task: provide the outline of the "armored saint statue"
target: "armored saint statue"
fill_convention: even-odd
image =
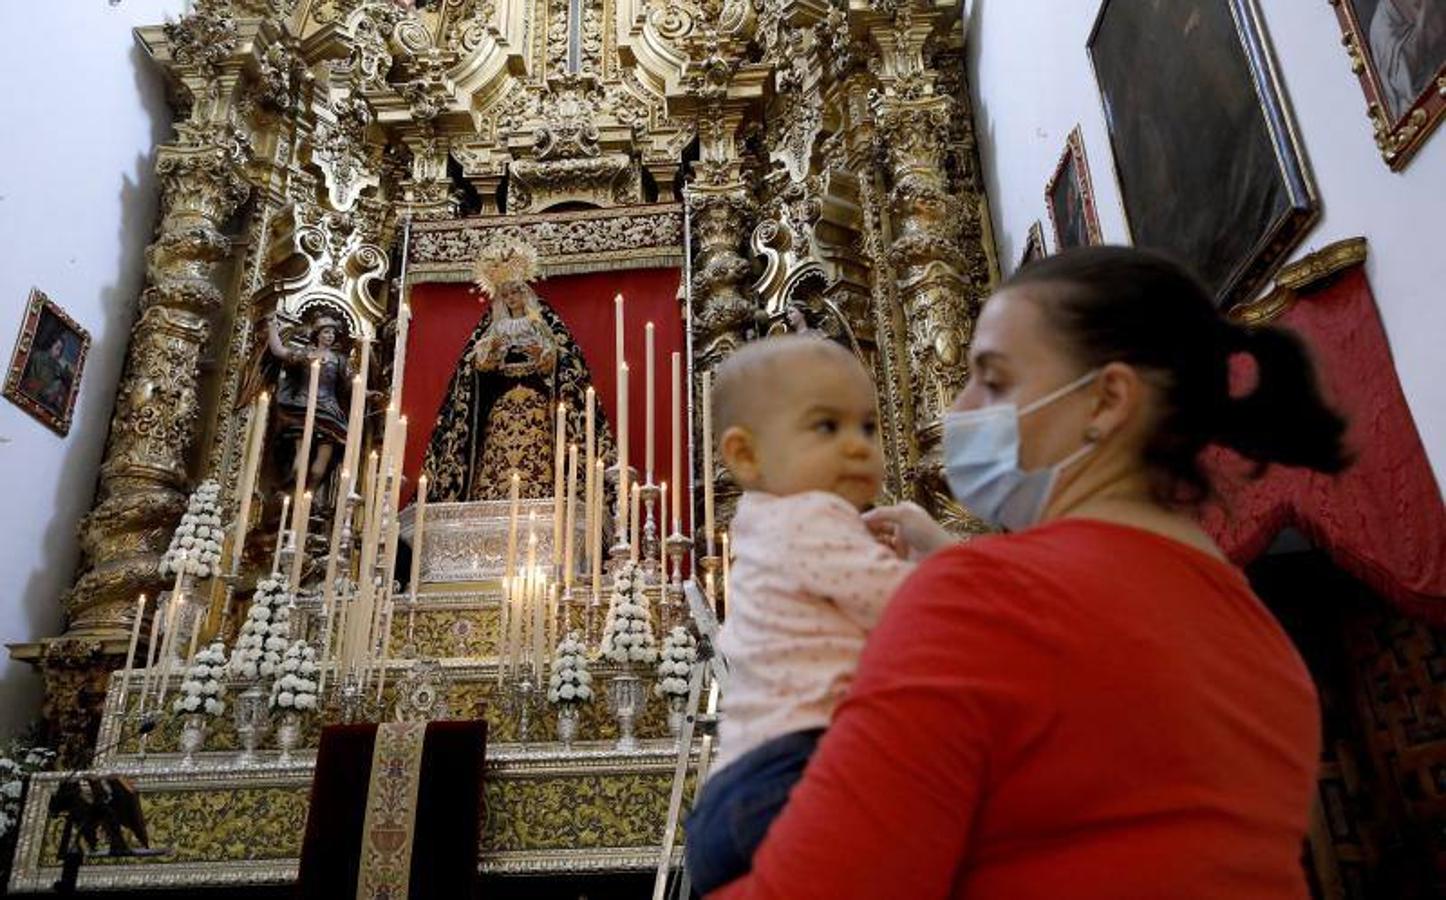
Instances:
[[[486,298],[487,310],[469,338],[446,391],[421,469],[429,481],[428,497],[435,501],[503,500],[509,494],[512,471],[520,475],[522,498],[552,497],[556,404],[565,406],[569,441],[581,443],[585,425],[585,392],[591,380],[585,361],[562,319],[539,298],[528,283],[538,275],[537,251],[521,241],[503,239],[484,248],[473,271],[478,291]],[[600,407],[597,414],[598,437],[606,454],[612,445]]]
[[[238,405],[248,404],[263,388],[274,391],[274,416],[270,433],[268,458],[290,482],[303,431],[308,398],[311,361],[320,362],[313,437],[307,469],[307,488],[316,488],[340,459],[346,440],[352,369],[350,346],[343,320],[326,310],[317,310],[309,314],[301,326],[283,331],[274,313],[266,319],[266,330],[238,399]]]

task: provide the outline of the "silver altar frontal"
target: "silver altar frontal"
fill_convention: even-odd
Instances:
[[[499,579],[506,575],[507,550],[511,531],[511,502],[507,500],[461,502],[429,502],[425,508],[422,548],[415,547],[417,505],[413,504],[399,515],[399,535],[412,549],[414,564],[420,564],[420,580],[427,584],[451,584]],[[539,564],[550,565],[554,555],[554,499],[520,499],[517,526],[518,563],[523,561],[530,531],[537,536],[536,557]],[[583,523],[578,521],[574,530],[574,545],[581,547],[584,535]]]

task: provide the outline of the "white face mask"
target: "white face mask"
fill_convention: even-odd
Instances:
[[[944,470],[951,492],[968,510],[991,524],[1016,532],[1037,523],[1042,515],[1060,472],[1094,449],[1092,444],[1086,444],[1057,463],[1038,470],[1024,471],[1019,466],[1019,422],[1022,417],[1038,410],[1094,380],[1101,370],[1096,369],[1021,408],[1012,403],[997,404],[966,412],[948,412],[943,417]]]

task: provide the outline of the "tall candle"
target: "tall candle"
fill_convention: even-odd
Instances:
[[[338,491],[331,533],[328,545],[326,574],[323,586],[323,608],[329,607],[334,593],[334,585],[340,558],[340,544],[348,507],[347,498],[351,493],[353,479],[351,473],[344,467],[340,474]]]
[[[263,445],[269,406],[269,395],[263,391],[254,403],[240,485],[238,489],[238,510],[234,527],[229,570],[232,575],[237,574],[244,552],[251,508]]]
[[[674,533],[681,533],[681,503],[685,482],[681,468],[681,451],[682,429],[681,411],[683,406],[681,388],[681,354],[675,351],[671,356],[671,476],[675,488],[671,513],[671,520]]]
[[[546,579],[545,571],[541,569],[534,569],[533,611],[533,651],[532,656],[534,683],[540,685],[545,647],[546,613],[547,604]]]
[[[714,500],[713,451],[711,385],[711,372],[704,372],[702,378],[703,460],[701,475],[704,489],[705,548],[706,556],[713,556],[714,544]]]
[[[629,451],[628,428],[629,424],[628,405],[629,366],[624,362],[618,369],[618,404],[619,414],[618,437],[618,489],[617,500],[619,508],[619,523],[620,533],[616,538],[621,541],[627,536],[628,519]]]
[[[594,496],[597,486],[595,479],[595,458],[596,454],[595,429],[595,404],[596,396],[594,388],[590,386],[586,389],[585,434],[585,453],[582,461],[585,466],[584,477],[585,482],[584,539],[584,555],[588,561],[589,571],[591,566],[591,561],[596,551],[592,543],[592,519],[594,512]]]
[[[313,359],[310,364],[306,409],[301,440],[297,452],[293,509],[293,530],[297,529],[299,521],[297,517],[302,495],[307,488],[308,474],[310,463],[310,453],[315,423],[315,418],[318,395],[321,359]]]
[[[346,440],[340,467],[352,471],[357,471],[358,455],[364,423],[365,395],[365,384],[362,374],[358,373],[352,377],[350,384],[350,402],[347,423]],[[364,347],[370,347],[368,342]]]
[[[535,577],[537,540],[535,528],[535,515],[529,512],[526,569],[518,580],[520,589],[517,593],[516,617],[514,623],[515,644],[519,663],[524,653],[524,627],[527,621],[530,588]]]
[[[343,459],[343,467],[357,473],[361,469],[360,451],[365,422],[365,403],[369,377],[371,339],[364,337],[361,341],[361,357],[358,371],[353,380],[353,392],[349,411],[347,441]]]
[[[137,600],[126,659],[126,668],[124,672],[122,684],[122,698],[127,697],[130,689],[132,674],[137,667],[136,662],[136,655],[146,599],[145,595],[141,594]]]
[[[659,527],[660,547],[664,546],[662,540],[668,536],[665,519],[669,505],[669,495],[668,482],[664,481],[660,484],[659,513]],[[664,550],[660,548],[660,570],[666,557]]]
[[[503,681],[505,673],[510,663],[511,648],[510,643],[510,611],[512,600],[512,591],[511,578],[505,575],[499,579],[500,591],[497,663],[499,685]]]
[[[278,531],[272,569],[272,573],[279,573],[280,557],[284,542],[284,537],[288,524],[288,515],[291,503],[291,496],[283,496],[281,513],[278,522]]]
[[[655,484],[654,474],[655,470],[655,364],[654,355],[655,327],[653,322],[647,322],[645,328],[645,484],[651,485]]]
[[[563,533],[566,447],[566,405],[559,402],[556,412],[554,462],[553,555],[553,567],[561,565],[563,557]]]
[[[313,494],[310,490],[302,494],[301,504],[297,509],[297,519],[296,550],[293,555],[291,569],[289,577],[289,588],[293,594],[297,591],[300,585],[300,579],[306,556],[305,546],[309,530],[309,517],[313,500]]]
[[[510,507],[507,552],[505,570],[506,577],[514,577],[515,572],[517,553],[517,540],[520,499],[520,473],[514,469],[510,475],[509,500]]]
[[[390,493],[386,507],[392,520],[392,527],[387,538],[383,568],[384,578],[389,593],[394,576],[399,534],[399,525],[400,493],[402,481],[403,453],[401,448],[405,446],[408,427],[408,417],[404,415],[398,419],[396,433],[397,450],[392,458],[394,466],[390,481]]]
[[[392,373],[393,375],[392,396],[400,400],[404,383],[409,328],[412,315],[408,302],[400,301],[397,319],[397,325],[394,348]]]
[[[575,560],[575,540],[577,504],[577,489],[579,458],[577,443],[569,445],[567,471],[567,501],[565,510],[563,580],[565,590],[570,591],[573,583]]]
[[[187,665],[193,664],[197,648],[203,616],[199,615],[199,610],[197,615],[193,616],[190,636],[185,660]]]
[[[620,293],[615,296],[615,337],[616,351],[615,366],[621,368],[624,364],[625,358],[624,335],[624,298]]]
[[[639,484],[633,483],[630,490],[630,542],[630,561],[636,564],[639,558],[640,534],[640,493]]]
[[[595,603],[600,599],[601,589],[602,554],[601,550],[602,538],[602,511],[603,501],[601,487],[603,482],[604,464],[603,459],[597,459],[595,467],[595,476],[599,489],[595,498],[596,507],[592,515],[594,532],[593,541],[594,552],[592,559],[592,598]]]
[[[172,608],[171,613],[167,618],[167,626],[162,648],[161,682],[159,688],[158,705],[163,703],[167,692],[169,675],[175,653],[176,639],[180,624],[179,617],[184,605],[182,587],[185,568],[187,561],[184,553],[179,558],[170,601]]]
[[[423,549],[423,543],[427,498],[428,476],[422,475],[419,480],[412,543],[412,556],[409,592],[412,604],[417,599]]]
[[[159,595],[152,613],[151,624],[148,632],[147,655],[147,664],[144,671],[140,696],[139,711],[144,711],[151,684],[151,681],[159,660],[159,644],[158,637],[164,616],[164,610]]]

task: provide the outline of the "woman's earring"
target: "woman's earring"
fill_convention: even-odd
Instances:
[[[1100,430],[1095,426],[1088,426],[1084,431],[1083,437],[1086,442],[1092,444],[1098,442],[1102,436]]]

